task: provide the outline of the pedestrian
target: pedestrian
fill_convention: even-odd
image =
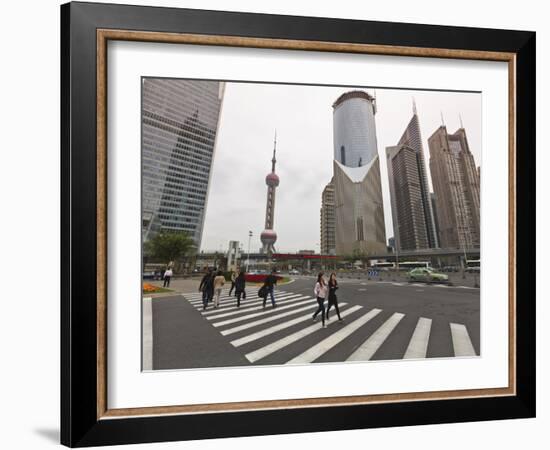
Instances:
[[[342,317],[341,319],[336,292],[338,288],[338,284],[336,279],[336,275],[333,271],[329,277],[328,286],[328,304],[326,312],[326,316],[327,322],[329,319],[329,311],[332,305],[335,308],[339,322],[343,321]]]
[[[237,298],[237,307],[240,307],[241,296],[246,297],[245,289],[246,285],[245,275],[244,271],[240,271],[239,275],[236,277],[235,282],[235,294]]]
[[[263,307],[265,308],[268,295],[271,299],[272,307],[274,308],[277,306],[275,301],[274,292],[274,288],[277,283],[277,278],[275,269],[274,268],[266,278],[264,282],[264,288],[265,286],[263,301]]]
[[[214,289],[214,308],[218,308],[219,305],[222,288],[225,283],[225,278],[222,271],[220,269],[213,281]]]
[[[169,287],[171,278],[173,274],[171,267],[168,267],[164,273],[164,282],[163,287]]]
[[[325,311],[324,302],[327,295],[327,286],[324,277],[324,275],[321,271],[318,275],[317,281],[314,289],[314,293],[317,299],[318,307],[314,314],[312,318],[315,323],[316,318],[320,311],[322,315],[322,327],[326,329],[325,320]]]
[[[229,296],[231,296],[233,289],[235,289],[235,281],[238,275],[236,270],[235,270],[231,272],[231,286],[229,292]],[[236,295],[236,291],[235,290],[235,295]]]
[[[213,294],[213,274],[211,270],[205,269],[205,274],[202,279],[199,287],[199,291],[203,293],[202,294],[203,310],[206,309],[208,302],[212,300]]]

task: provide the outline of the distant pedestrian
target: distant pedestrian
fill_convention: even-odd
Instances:
[[[236,270],[231,272],[231,286],[229,291],[229,295],[230,297],[232,293],[235,288],[235,281],[238,275]],[[235,294],[236,296],[236,292],[235,290]]]
[[[222,271],[220,270],[219,269],[213,283],[214,285],[214,308],[218,308],[219,305],[222,288],[225,283],[225,278]]]
[[[237,307],[240,307],[241,295],[245,300],[246,298],[246,294],[245,290],[246,286],[245,274],[244,271],[241,271],[235,280],[235,294],[237,298]]]
[[[334,305],[339,321],[343,321],[342,317],[341,319],[336,292],[338,288],[338,284],[336,279],[336,275],[333,271],[330,276],[328,283],[328,304],[326,312],[326,316],[327,322],[329,319],[329,311],[332,305],[333,307]]]
[[[206,269],[206,272],[202,279],[199,287],[199,291],[202,292],[203,309],[206,309],[208,303],[212,300],[213,296],[213,271]]]
[[[318,307],[312,317],[314,322],[316,321],[316,317],[320,311],[322,315],[322,325],[324,329],[326,327],[325,322],[325,311],[324,302],[327,295],[327,285],[324,278],[324,275],[321,271],[318,275],[317,281],[314,289],[314,293],[317,299]]]
[[[171,268],[169,266],[164,273],[164,282],[163,287],[169,287],[171,278],[173,276],[173,272]]]
[[[274,292],[274,288],[277,283],[276,271],[272,269],[272,273],[267,276],[264,282],[264,288],[265,286],[263,301],[263,306],[265,309],[267,298],[269,295],[271,298],[272,307],[274,308],[277,306],[275,300]]]

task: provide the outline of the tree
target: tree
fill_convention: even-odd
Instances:
[[[179,232],[161,232],[146,243],[144,250],[144,254],[166,262],[175,261],[183,257],[192,251],[195,247],[194,243],[190,236],[185,231]]]

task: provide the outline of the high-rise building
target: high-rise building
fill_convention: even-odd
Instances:
[[[442,248],[474,248],[480,246],[480,204],[479,177],[473,156],[470,150],[465,130],[462,126],[453,134],[449,134],[445,125],[441,125],[428,140],[430,155],[430,168],[435,197],[440,237]]]
[[[160,231],[186,231],[193,239],[198,249],[201,243],[204,217],[206,207],[211,168],[214,153],[224,89],[223,82],[170,79],[144,78],[142,84],[142,237],[144,242]]]
[[[416,104],[413,99],[413,115],[402,136],[396,146],[386,148],[387,166],[388,172],[394,234],[398,250],[408,250],[432,248],[438,247],[438,241],[434,216],[431,204],[428,183]]]
[[[363,91],[350,91],[340,96],[333,104],[334,147],[333,176],[335,203],[336,240],[336,253],[340,255],[349,254],[367,255],[386,251],[386,242],[380,173],[375,124],[376,103],[375,98]]]
[[[436,201],[436,197],[435,195],[432,191],[430,194],[430,201],[433,213],[435,226],[436,234],[436,236],[438,240],[439,243],[440,241],[439,221],[438,219]]]
[[[275,196],[277,187],[278,187],[280,181],[278,176],[275,172],[276,158],[276,136],[275,134],[272,162],[272,168],[271,172],[267,174],[265,180],[267,187],[266,209],[265,216],[265,225],[260,237],[262,244],[262,253],[270,254],[274,252],[274,245],[277,239],[277,235],[274,229]]]
[[[320,214],[320,222],[321,238],[320,242],[322,254],[334,255],[336,251],[335,212],[335,199],[333,179],[327,184],[322,193],[322,200]]]

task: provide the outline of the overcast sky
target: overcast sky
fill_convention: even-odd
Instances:
[[[275,246],[278,252],[292,252],[302,249],[320,250],[320,211],[322,191],[332,177],[333,145],[332,104],[338,96],[352,88],[317,86],[241,83],[227,83],[222,108],[206,214],[201,250],[227,250],[229,240],[239,240],[246,252],[248,248],[248,231],[252,230],[251,251],[257,251],[261,245],[259,236],[264,226],[266,195],[265,177],[271,170],[274,131],[277,130],[277,162],[276,171],[281,181],[276,193],[274,228],[278,236]],[[386,238],[393,236],[388,180],[385,159],[385,147],[397,144],[412,115],[412,99],[415,98],[420,122],[425,159],[429,177],[429,153],[427,139],[441,123],[441,113],[449,132],[453,133],[460,125],[460,113],[477,167],[481,161],[481,93],[434,92],[376,88],[378,112],[375,116],[382,185],[386,232]],[[374,89],[364,88],[367,92],[374,94]]]

